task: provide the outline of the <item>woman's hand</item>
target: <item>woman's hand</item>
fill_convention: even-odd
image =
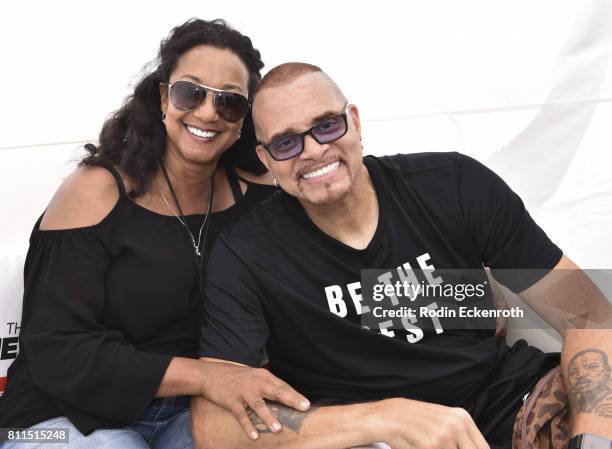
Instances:
[[[249,416],[249,410],[257,415],[267,426],[274,433],[281,431],[281,425],[266,404],[265,399],[281,403],[299,411],[306,411],[310,406],[309,401],[286,383],[272,374],[266,369],[250,367],[229,362],[200,359],[200,363],[204,364],[203,377],[200,390],[202,395],[212,402],[230,411],[238,420],[250,439],[257,439],[258,433]]]

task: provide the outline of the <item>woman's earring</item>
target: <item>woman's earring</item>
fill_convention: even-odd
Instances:
[[[277,179],[273,174],[273,183],[276,188],[280,187],[279,186],[279,184]]]
[[[241,130],[239,130],[238,135],[236,140],[239,140],[241,137]]]
[[[161,117],[162,122],[165,121],[166,115],[166,113],[162,112]]]

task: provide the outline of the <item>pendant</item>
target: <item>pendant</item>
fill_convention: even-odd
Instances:
[[[192,245],[194,249],[194,251],[197,257],[201,257],[201,252],[198,245],[196,245],[195,240],[195,239],[191,233],[190,231],[189,233],[192,241]]]

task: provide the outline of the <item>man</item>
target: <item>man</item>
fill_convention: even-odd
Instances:
[[[445,328],[443,321],[431,316],[392,318],[365,326],[364,316],[372,317],[374,303],[365,300],[360,280],[362,268],[383,270],[376,278],[388,286],[407,279],[427,279],[422,287],[440,285],[443,269],[483,270],[482,265],[490,266],[495,277],[515,291],[566,336],[562,360],[565,374],[569,359],[584,349],[612,353],[611,330],[570,330],[565,310],[610,312],[606,301],[580,271],[553,277],[550,269],[577,268],[532,220],[518,197],[492,172],[470,158],[454,153],[401,155],[383,158],[362,157],[360,114],[330,78],[315,66],[292,62],[275,68],[264,77],[254,98],[253,113],[259,142],[257,152],[282,190],[259,208],[253,217],[238,224],[215,245],[207,275],[206,325],[203,329],[200,356],[257,366],[268,349],[273,372],[320,406],[302,414],[274,404],[270,408],[283,430],[274,435],[261,433],[256,441],[248,441],[231,415],[200,398],[192,405],[192,428],[197,446],[205,448],[289,447],[339,449],[383,441],[393,448],[469,449],[510,446],[513,422],[523,397],[544,373],[558,363],[558,358],[519,343],[510,350],[487,329]],[[612,413],[575,413],[572,431],[612,436]],[[429,303],[426,309],[436,311],[438,303]],[[591,323],[592,315],[586,314],[581,321]],[[514,268],[527,269],[515,277]]]

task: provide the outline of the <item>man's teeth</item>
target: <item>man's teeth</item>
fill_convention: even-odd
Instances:
[[[199,137],[206,138],[210,138],[214,137],[217,133],[216,131],[209,131],[201,130],[201,129],[190,126],[186,126],[187,129],[190,133]]]
[[[339,167],[340,163],[341,162],[337,161],[335,162],[327,165],[319,169],[309,173],[304,174],[301,176],[305,179],[310,179],[324,175],[331,172],[335,170]]]

